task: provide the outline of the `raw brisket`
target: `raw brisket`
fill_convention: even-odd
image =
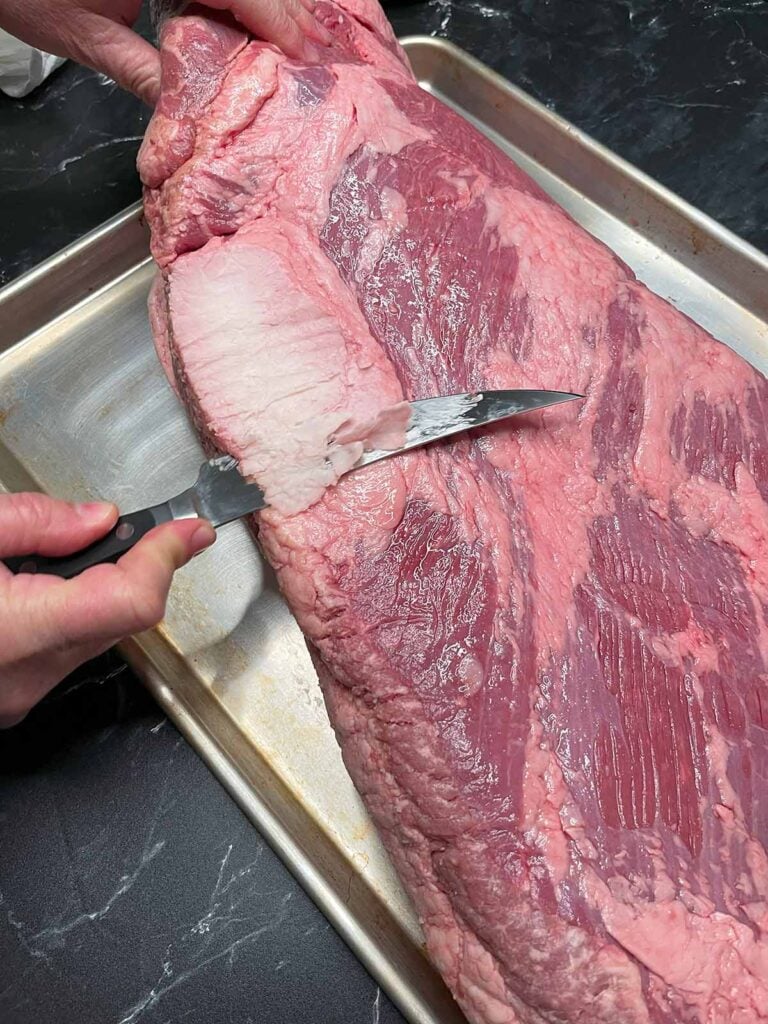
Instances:
[[[258,521],[259,540],[309,641],[346,764],[421,915],[431,956],[472,1022],[487,1024],[751,1024],[768,1021],[768,693],[765,668],[768,649],[768,389],[758,372],[640,284],[622,262],[580,228],[502,153],[418,86],[376,0],[320,0],[317,11],[337,41],[316,65],[293,63],[221,18],[191,12],[167,22],[162,35],[164,90],[139,158],[160,278],[150,305],[160,356],[209,449],[231,452],[270,489],[274,504]],[[582,391],[587,401],[356,473],[337,484],[328,451],[401,400],[486,387],[539,387]]]

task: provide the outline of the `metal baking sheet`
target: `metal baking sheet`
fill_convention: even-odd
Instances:
[[[252,820],[259,827],[412,1024],[460,1024],[464,1019],[424,955],[420,928],[343,767],[302,637],[244,526],[225,527],[217,544],[177,576],[164,626],[127,643],[123,650],[161,703]],[[136,206],[0,292],[0,488],[35,488],[73,499],[108,497],[128,509],[160,501],[192,481],[203,454],[154,357],[145,304],[153,273],[146,230]],[[432,38],[414,37],[403,41],[421,85],[461,112],[509,153],[587,229],[609,244],[646,283],[764,371],[768,371],[768,258],[684,203],[452,45]]]

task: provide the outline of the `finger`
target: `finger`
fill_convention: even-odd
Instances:
[[[305,38],[299,27],[279,0],[270,0],[266,3],[255,3],[251,0],[232,0],[232,10],[238,20],[256,36],[279,47],[288,57],[302,59],[305,55]]]
[[[66,555],[85,547],[102,536],[114,525],[118,513],[114,505],[106,503],[71,504],[36,493],[0,495],[0,558],[13,555],[39,554],[46,556]]]
[[[255,36],[277,46],[289,57],[299,59],[316,58],[307,42],[307,36],[312,36],[321,41],[330,41],[330,36],[298,2],[289,8],[280,0],[210,0],[205,0],[208,6],[218,9],[229,9],[238,21]],[[301,26],[292,13],[301,10]]]
[[[45,592],[50,638],[55,643],[84,643],[108,639],[117,640],[153,627],[162,620],[174,572],[215,540],[215,532],[209,523],[195,519],[166,524],[152,531],[114,565],[104,565],[93,567],[74,579]]]
[[[283,0],[287,12],[304,34],[324,45],[330,45],[333,40],[330,33],[314,16],[306,7],[302,0]]]
[[[122,87],[131,92],[153,107],[159,98],[161,70],[159,51],[131,29],[102,16],[94,14],[85,19],[78,58],[81,62],[110,77]]]

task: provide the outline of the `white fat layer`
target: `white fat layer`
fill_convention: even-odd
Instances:
[[[185,380],[195,396],[204,424],[218,446],[239,460],[242,472],[261,486],[270,505],[286,515],[300,512],[314,503],[371,448],[395,449],[404,443],[410,408],[384,379],[383,365],[361,357],[360,334],[366,327],[350,318],[347,308],[334,308],[323,280],[324,267],[307,265],[298,239],[275,233],[276,245],[268,249],[264,231],[223,242],[215,241],[196,253],[179,259],[171,272],[169,293],[174,342]]]

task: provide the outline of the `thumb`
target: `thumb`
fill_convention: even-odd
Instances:
[[[80,52],[78,60],[105,74],[122,87],[135,94],[150,106],[154,106],[160,95],[160,56],[157,49],[131,29],[102,16],[95,14],[88,18],[79,44]]]
[[[57,642],[82,643],[118,639],[153,627],[162,619],[174,572],[215,540],[215,532],[209,523],[195,519],[167,523],[154,529],[114,565],[101,565],[93,567],[72,580],[45,590],[45,605],[38,633]]]
[[[114,505],[103,503],[74,505],[36,493],[0,495],[0,558],[15,555],[39,554],[53,557],[70,553],[86,546],[105,534],[117,519],[117,511]]]

